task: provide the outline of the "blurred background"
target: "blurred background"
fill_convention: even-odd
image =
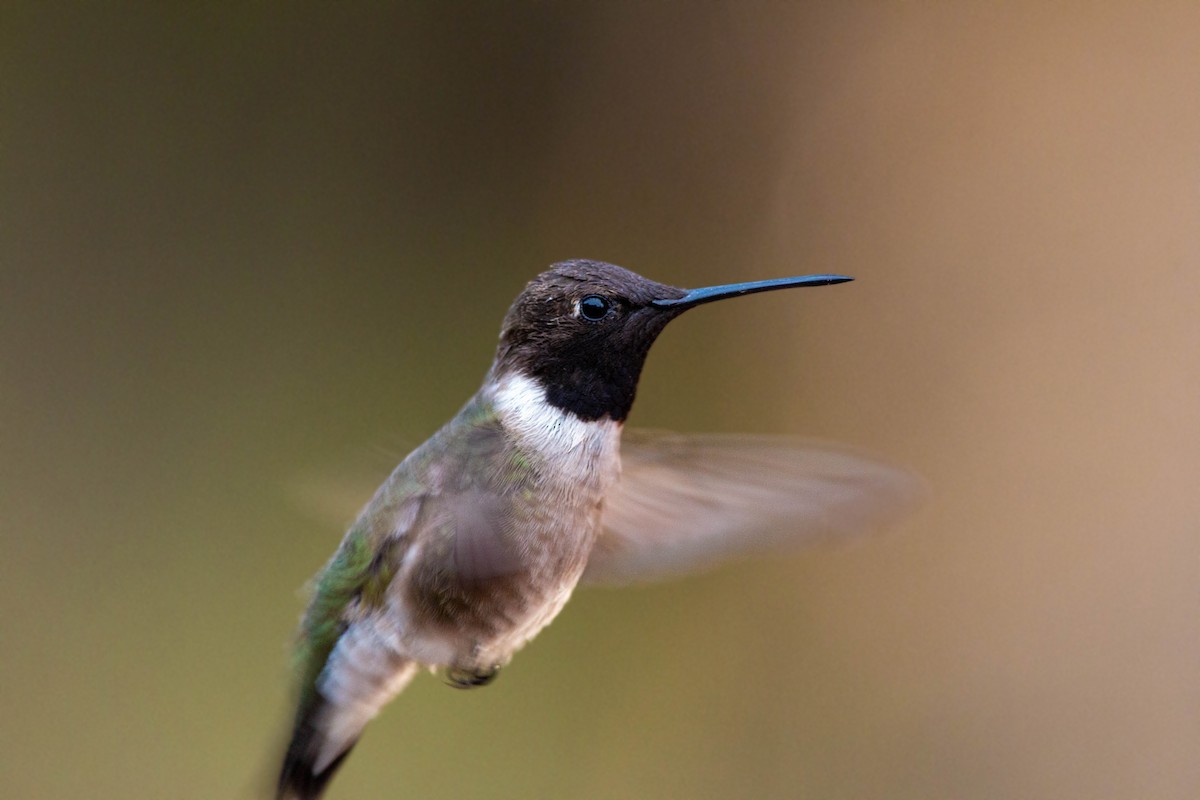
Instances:
[[[1192,798],[1200,795],[1200,413],[1200,11],[1194,3],[1016,3],[440,4],[346,7],[174,3],[121,9],[8,3],[0,16],[0,787],[7,798],[249,798],[270,781],[290,711],[288,649],[307,579],[330,555],[354,506],[403,454],[449,418],[483,378],[506,306],[532,275],[564,257],[599,257],[684,287],[827,270],[857,276],[850,286],[752,298],[696,310],[669,328],[651,354],[631,424],[684,430],[786,432],[852,442],[914,467],[934,489],[928,506],[899,533],[649,587],[580,591],[564,613],[487,691],[460,693],[425,675],[375,722],[333,785],[330,797],[513,798]]]

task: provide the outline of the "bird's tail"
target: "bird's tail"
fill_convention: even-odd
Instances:
[[[326,739],[320,720],[328,714],[329,703],[321,699],[314,703],[310,711],[298,719],[289,745],[285,755],[277,786],[276,800],[316,800],[321,797],[330,779],[356,743],[357,737],[344,745],[332,761],[322,764],[320,757]]]
[[[316,800],[321,797],[329,781],[358,740],[365,726],[383,706],[404,688],[416,672],[417,665],[407,661],[380,664],[378,658],[355,659],[351,657],[334,659],[320,681],[301,702],[290,742],[285,755],[276,790],[276,800]]]

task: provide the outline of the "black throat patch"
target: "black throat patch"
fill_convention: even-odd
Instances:
[[[619,422],[625,422],[634,401],[642,364],[638,362],[635,366],[612,364],[603,369],[591,369],[559,363],[543,363],[531,372],[532,376],[546,388],[546,398],[550,404],[585,421],[609,419]]]

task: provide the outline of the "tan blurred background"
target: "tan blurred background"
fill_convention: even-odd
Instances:
[[[330,798],[1192,798],[1200,796],[1200,45],[1200,6],[1181,4],[509,4],[451,11],[434,2],[356,12],[248,4],[67,10],[20,2],[0,12],[0,726],[0,793],[10,798],[216,798],[249,796],[268,778],[288,711],[287,648],[306,582],[342,534],[307,487],[389,465],[451,415],[483,377],[506,305],[533,273],[562,257],[602,257],[680,286],[828,270],[857,276],[850,286],[746,299],[697,311],[670,327],[651,356],[631,423],[680,429],[800,432],[864,445],[917,468],[933,485],[932,503],[900,534],[647,588],[585,592],[487,691],[458,693],[425,676],[373,725],[334,785]]]

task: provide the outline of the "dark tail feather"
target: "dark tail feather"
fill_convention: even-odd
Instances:
[[[359,738],[365,726],[414,676],[417,666],[392,650],[380,647],[374,636],[355,636],[352,629],[339,640],[332,656],[326,662],[319,681],[313,681],[303,690],[290,744],[287,749],[277,787],[276,800],[316,800],[321,797],[327,784]]]
[[[325,739],[320,722],[327,703],[318,697],[299,717],[281,769],[276,792],[276,800],[317,800],[322,796],[329,781],[353,748],[358,739],[350,740],[341,752],[326,766],[317,773],[317,764]]]

